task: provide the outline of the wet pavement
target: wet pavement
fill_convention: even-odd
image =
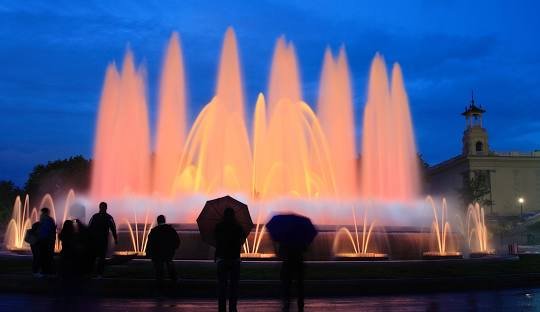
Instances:
[[[305,311],[453,311],[540,311],[540,288],[535,289],[515,289],[495,291],[462,292],[383,296],[370,296],[339,298],[321,298],[307,299]],[[35,295],[7,294],[0,294],[0,311],[118,311],[135,312],[158,311],[195,311],[199,312],[216,311],[216,304],[213,300],[187,299],[138,299],[116,298],[72,298],[68,300]],[[254,312],[281,311],[279,300],[255,299],[240,299],[238,311]]]

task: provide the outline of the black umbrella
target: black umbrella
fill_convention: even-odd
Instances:
[[[293,214],[281,214],[273,216],[271,220],[266,225],[267,230],[274,241],[285,244],[300,246],[307,246],[311,244],[318,232],[310,219],[304,216]]]
[[[247,205],[227,195],[227,196],[207,201],[203,209],[197,219],[197,222],[201,236],[203,241],[213,246],[216,244],[214,233],[216,225],[223,220],[224,212],[226,208],[230,208],[234,210],[236,220],[243,229],[246,236],[248,235],[253,227],[253,223],[251,219]]]

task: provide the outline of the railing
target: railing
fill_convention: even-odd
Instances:
[[[490,153],[490,155],[499,156],[521,157],[540,157],[540,151],[536,150],[538,151],[526,152],[519,152],[515,151],[509,152],[494,152]]]

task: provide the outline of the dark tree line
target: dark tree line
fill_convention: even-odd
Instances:
[[[19,195],[24,191],[17,186],[11,181],[0,181],[0,224],[4,224],[7,219],[8,221],[11,216],[12,209],[15,198]]]
[[[43,195],[49,193],[55,198],[65,196],[71,187],[77,192],[85,192],[88,190],[90,181],[90,160],[79,155],[65,159],[52,161],[45,164],[39,164],[34,167],[22,189],[20,188],[11,181],[0,181],[0,223],[3,223],[10,218],[14,201],[17,195],[21,195],[30,194],[31,206],[37,206]]]
[[[36,200],[40,200],[42,196],[48,193],[55,198],[65,194],[71,187],[77,192],[84,192],[88,190],[90,179],[90,161],[79,155],[71,158],[61,160],[51,161],[44,165],[42,164],[35,166],[24,186],[24,192],[31,195],[31,201]]]

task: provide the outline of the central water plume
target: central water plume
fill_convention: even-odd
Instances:
[[[215,193],[225,191],[250,193],[252,171],[252,162],[250,145],[245,122],[243,88],[235,34],[230,28],[226,33],[221,56],[216,94],[210,103],[205,106],[195,121],[187,139],[183,156],[179,166],[173,190],[180,193],[189,192]]]

